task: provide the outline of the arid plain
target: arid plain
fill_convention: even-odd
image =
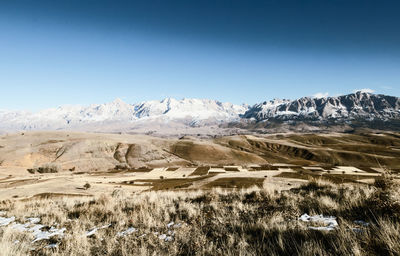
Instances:
[[[142,135],[90,133],[60,131],[56,132],[32,132],[4,134],[0,137],[0,249],[7,255],[257,255],[266,253],[272,255],[335,255],[352,254],[357,255],[378,254],[395,255],[400,251],[398,225],[400,218],[399,185],[400,155],[400,134],[391,132],[369,132],[314,134],[281,134],[218,136],[185,136],[178,138],[165,138]]]
[[[29,132],[1,136],[0,142],[0,195],[2,199],[58,195],[93,195],[106,192],[112,192],[116,187],[129,191],[189,189],[208,189],[213,187],[238,188],[264,185],[269,184],[283,189],[300,184],[312,178],[320,178],[338,183],[353,182],[371,183],[387,169],[397,173],[400,169],[400,136],[394,133],[326,134],[279,134],[259,136],[241,135],[202,139],[194,137],[183,137],[175,139],[166,139],[141,135],[77,133],[71,132]],[[90,184],[90,189],[83,188],[86,183]],[[41,167],[43,171],[35,171]]]

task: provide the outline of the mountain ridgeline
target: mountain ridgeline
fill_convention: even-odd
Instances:
[[[312,119],[326,120],[327,119],[347,119],[364,118],[368,120],[379,119],[384,120],[400,118],[400,98],[392,96],[380,95],[362,92],[355,93],[336,97],[316,98],[304,97],[293,101],[287,100],[280,101],[276,100],[255,105],[246,112],[242,117],[247,119],[252,118],[258,121],[267,120],[271,118],[275,118],[285,120]]]
[[[224,103],[215,100],[201,99],[185,99],[179,100],[168,98],[161,101],[148,101],[137,104],[128,104],[119,99],[109,103],[86,106],[64,106],[44,110],[34,113],[23,111],[0,111],[0,131],[5,132],[28,130],[71,130],[109,132],[132,132],[145,133],[149,131],[157,131],[158,133],[185,134],[191,129],[196,129],[194,133],[213,134],[226,134],[227,129],[231,133],[241,131],[249,131],[282,132],[293,130],[300,131],[336,130],[341,131],[360,127],[387,130],[400,130],[400,98],[392,96],[360,92],[334,97],[317,98],[311,97],[305,97],[295,100],[270,100],[253,106]]]

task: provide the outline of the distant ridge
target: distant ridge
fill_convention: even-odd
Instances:
[[[64,129],[87,130],[95,129],[116,130],[120,127],[126,128],[149,123],[160,123],[164,124],[173,123],[177,123],[188,126],[196,126],[216,124],[229,121],[234,121],[240,119],[239,115],[244,114],[249,107],[245,105],[236,105],[229,103],[223,103],[215,100],[201,99],[187,99],[177,100],[170,97],[160,101],[148,101],[135,104],[129,104],[119,99],[109,103],[86,106],[62,106],[44,110],[34,113],[23,111],[0,111],[0,130],[6,131],[25,130],[60,130]]]
[[[324,97],[320,98],[304,97],[293,101],[287,100],[276,100],[257,104],[250,108],[243,116],[243,118],[253,118],[258,121],[267,120],[273,118],[285,120],[312,119],[346,119],[363,118],[371,120],[376,119],[400,119],[400,98],[396,97],[370,93],[359,91],[358,92],[346,95],[335,97]]]
[[[214,134],[209,129],[220,129],[236,127],[246,130],[256,128],[265,128],[274,124],[275,131],[286,131],[289,124],[293,127],[300,123],[304,126],[312,125],[314,130],[323,124],[327,127],[340,124],[347,125],[357,124],[366,127],[379,128],[384,121],[386,126],[400,129],[400,98],[396,97],[360,91],[355,93],[334,97],[324,97],[320,98],[304,97],[294,100],[272,100],[257,104],[251,107],[247,105],[238,105],[206,99],[181,99],[167,98],[160,101],[147,101],[136,104],[129,104],[119,99],[103,104],[95,104],[88,106],[63,106],[44,110],[34,113],[23,111],[0,111],[0,131],[7,132],[27,130],[71,130],[113,132],[123,131],[127,132],[136,131],[143,133],[155,131],[162,133],[181,133],[190,128],[202,128],[197,132]]]

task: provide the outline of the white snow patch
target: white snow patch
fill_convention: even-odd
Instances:
[[[175,228],[180,228],[182,225],[182,223],[178,223],[173,226]]]
[[[308,227],[309,229],[318,230],[323,230],[330,231],[335,229],[338,225],[337,220],[336,222],[336,217],[332,216],[328,216],[318,215],[309,216],[308,214],[302,214],[304,215],[300,216],[299,220],[305,222],[310,222],[316,224],[321,224],[324,226],[314,226]]]
[[[168,236],[163,240],[166,242],[168,242],[173,241],[173,237],[172,236]]]
[[[97,232],[98,228],[94,228],[86,232],[86,237],[89,237],[93,235]]]
[[[15,218],[14,216],[8,218],[6,217],[0,217],[0,226],[6,226],[13,222],[14,222]]]
[[[36,234],[35,239],[31,242],[33,243],[42,240],[47,240],[54,236],[63,236],[66,229],[67,228],[58,229],[51,227],[52,228],[48,231],[41,231]]]
[[[95,227],[91,229],[86,232],[86,237],[89,237],[93,235],[99,230],[107,228],[111,226],[111,224],[109,224],[99,227]]]
[[[172,227],[175,223],[173,222],[171,222],[167,224],[167,227],[168,229]]]
[[[26,231],[28,231],[29,228],[28,228],[30,225],[30,223],[20,224],[22,223],[15,223],[10,227],[13,229],[17,230],[21,232]]]
[[[28,231],[32,232],[34,234],[40,233],[42,228],[44,227],[44,225],[38,224],[36,225],[35,225],[31,227],[30,227]]]
[[[41,219],[39,218],[33,217],[31,217],[29,218],[26,219],[30,222],[29,223],[35,224],[39,223]]]
[[[118,237],[125,236],[133,233],[137,231],[137,229],[133,227],[128,228],[127,230],[119,232],[117,234]]]

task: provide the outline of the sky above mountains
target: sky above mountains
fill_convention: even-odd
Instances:
[[[78,0],[41,1],[6,0],[0,2],[0,89],[0,109],[19,109],[36,110],[66,104],[85,104],[107,102],[119,97],[130,103],[167,97],[209,98],[239,104],[245,102],[251,104],[274,98],[295,98],[312,95],[335,95],[348,93],[358,89],[369,88],[378,93],[400,96],[400,15],[400,1],[323,1],[319,0],[299,1],[129,1]]]

